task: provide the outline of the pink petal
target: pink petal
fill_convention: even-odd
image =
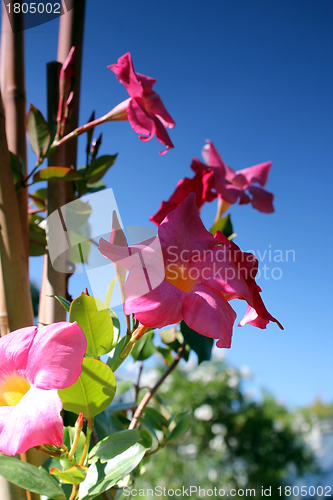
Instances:
[[[159,225],[169,213],[173,210],[193,191],[196,195],[196,206],[199,211],[206,201],[211,201],[216,198],[217,194],[212,191],[213,177],[213,172],[205,170],[196,174],[193,179],[187,178],[187,177],[178,181],[176,189],[167,202],[163,201],[159,210],[155,215],[150,218],[151,221]]]
[[[26,367],[29,351],[37,332],[37,327],[33,326],[24,328],[11,332],[0,339],[0,382],[6,378],[6,376],[14,371],[20,372],[24,372]]]
[[[162,202],[160,207],[158,211],[154,215],[150,217],[150,220],[156,224],[157,225],[159,225],[169,213],[177,207],[177,203],[171,200],[171,197],[167,202],[163,201]]]
[[[167,242],[168,247],[175,247],[174,252],[180,254],[181,250],[195,249],[201,251],[215,247],[215,241],[213,236],[207,231],[202,222],[198,213],[195,202],[195,194],[191,192],[184,201],[168,215],[160,225],[158,229],[158,233],[161,240]]]
[[[115,121],[128,120],[127,109],[129,104],[131,100],[131,98],[129,98],[124,101],[120,103],[116,106],[107,114],[108,120],[109,121]]]
[[[153,93],[152,88],[155,83],[156,83],[156,79],[153,78],[136,72],[136,76],[139,81],[141,82],[143,90],[143,94],[148,94]]]
[[[125,259],[129,257],[130,253],[128,247],[121,246],[107,242],[105,239],[101,238],[99,242],[99,251],[107,258],[111,260],[116,263]],[[122,266],[127,268],[125,265]]]
[[[59,412],[62,410],[62,404],[57,391],[53,390],[46,391],[37,388],[31,387],[16,406],[0,406],[0,452],[9,455],[14,455],[17,453],[23,453],[30,448],[43,444],[55,445],[58,446],[62,444],[63,436],[63,422]]]
[[[125,307],[126,314],[130,314],[134,313],[136,318],[144,325],[153,328],[162,328],[167,325],[177,323],[182,320],[182,303],[185,293],[171,284],[164,280],[162,284],[147,294],[132,301],[126,302]]]
[[[169,128],[173,128],[176,124],[166,109],[159,95],[155,92],[146,92],[144,88],[144,94],[143,98],[145,103],[148,110],[157,117],[162,123],[164,127]]]
[[[37,388],[46,390],[55,389],[66,388],[74,384],[81,373],[81,367],[87,344],[86,338],[83,331],[77,323],[59,322],[38,329],[28,355],[27,364],[24,375],[27,380]]]
[[[214,290],[204,286],[198,285],[193,292],[187,293],[183,301],[183,316],[184,320],[188,326],[199,333],[208,337],[219,339],[216,346],[229,348],[231,344],[232,330],[236,314],[220,292],[219,293]]]
[[[166,150],[163,151],[158,154],[165,154],[170,148],[174,148],[173,144],[164,126],[159,119],[160,118],[154,117],[155,127],[156,136],[159,141],[163,144],[167,146]]]
[[[217,151],[215,147],[211,141],[207,138],[206,142],[209,143],[205,145],[202,150],[202,155],[206,164],[211,167],[219,167],[220,174],[226,178],[227,180],[231,181],[235,175],[234,170],[228,166],[226,164],[222,158]]]
[[[253,207],[261,212],[266,213],[270,213],[274,212],[273,201],[274,197],[272,193],[268,192],[261,188],[256,186],[252,185],[248,187],[248,190],[252,196],[251,202]]]
[[[260,287],[255,283],[254,282],[252,286],[253,296],[253,307],[256,311],[259,317],[268,322],[269,321],[276,322],[280,328],[280,329],[284,329],[280,322],[271,315],[266,308],[261,297],[259,292],[261,291]]]
[[[214,187],[219,195],[220,195],[222,199],[231,204],[233,204],[237,202],[239,198],[242,198],[243,194],[243,190],[229,182],[226,178],[220,176],[215,182]]]
[[[155,133],[156,130],[154,118],[145,110],[143,104],[142,99],[132,99],[129,104],[127,109],[127,113],[130,124],[135,132],[139,134],[144,134],[148,136],[146,137],[139,135],[140,139],[145,141],[151,139]]]
[[[212,142],[208,139],[206,140],[207,144],[205,144],[202,150],[202,156],[206,165],[208,166],[215,167],[219,167],[220,173],[221,175],[225,176],[226,174],[226,170],[227,166],[224,161],[219,154],[216,149]]]
[[[119,58],[116,64],[115,63],[107,67],[114,72],[119,82],[124,85],[129,94],[131,98],[139,97],[143,94],[143,90],[142,85],[137,76],[134,70],[133,64],[131,58],[131,54],[128,52]]]
[[[247,324],[258,327],[258,328],[265,329],[267,325],[269,322],[269,320],[259,317],[255,309],[248,305],[247,310],[244,316],[237,326],[244,326]]]
[[[114,244],[123,247],[127,249],[127,241],[126,236],[121,227],[118,219],[116,211],[113,211],[112,218],[112,227],[110,237],[110,244]],[[127,272],[125,268],[114,263],[114,267],[118,280],[120,288],[123,304],[125,301],[125,296],[124,292],[123,285],[125,281]]]
[[[267,181],[269,172],[273,162],[266,162],[247,168],[236,171],[237,176],[241,174],[246,181],[247,186],[254,183],[258,183],[262,186],[266,186],[265,185]]]

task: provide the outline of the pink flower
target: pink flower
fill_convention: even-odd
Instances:
[[[81,366],[87,343],[82,329],[75,323],[60,322],[42,328],[26,327],[10,333],[0,339],[0,452],[9,455],[24,452],[28,449],[42,444],[61,445],[63,437],[63,423],[60,414],[62,404],[57,389],[66,388],[74,384],[81,373]]]
[[[255,281],[241,270],[236,257],[224,240],[222,244],[205,229],[198,214],[195,202],[195,196],[192,192],[186,199],[165,218],[158,228],[158,237],[126,248],[111,244],[101,238],[99,249],[103,255],[129,270],[129,274],[124,285],[125,297],[125,314],[133,314],[145,327],[160,328],[184,320],[189,327],[201,334],[216,339],[218,347],[231,347],[232,329],[236,316],[228,301],[235,298],[246,300],[251,307],[255,307],[251,285]],[[161,269],[157,253],[158,241],[162,248],[164,269]],[[245,265],[256,274],[258,265],[253,260]],[[138,258],[134,259],[134,254],[139,254]],[[142,272],[143,262],[145,273]]]
[[[158,225],[162,222],[167,215],[173,210],[193,191],[196,195],[196,205],[199,212],[204,203],[212,201],[217,197],[216,193],[212,191],[212,188],[214,180],[214,172],[205,170],[202,170],[196,174],[193,178],[185,178],[178,181],[176,189],[167,202],[163,201],[158,211],[154,216],[150,217],[151,221]]]
[[[250,324],[258,327],[262,329],[266,328],[269,321],[276,322],[281,329],[283,328],[279,321],[274,318],[267,310],[261,298],[260,294],[261,290],[255,281],[255,277],[258,271],[258,261],[253,254],[242,252],[238,246],[233,241],[229,241],[219,230],[215,235],[215,239],[228,251],[229,258],[233,261],[237,268],[238,275],[243,277],[249,288],[251,295],[251,300],[248,305],[247,310],[245,315],[238,325],[239,326],[243,326],[246,324]],[[230,298],[236,298],[228,296]]]
[[[251,167],[236,171],[229,167],[220,156],[213,144],[209,139],[202,150],[202,154],[205,164],[194,158],[191,167],[196,173],[209,170],[214,172],[214,188],[222,199],[228,203],[233,204],[239,201],[240,204],[245,204],[251,202],[253,207],[261,212],[268,213],[274,212],[273,203],[273,195],[257,185],[265,186],[272,163],[273,162],[266,162]]]
[[[145,141],[151,139],[155,133],[158,140],[168,148],[159,154],[164,154],[167,150],[174,147],[165,128],[173,128],[175,123],[164,106],[158,94],[151,89],[157,80],[135,72],[130,53],[127,53],[118,59],[117,64],[113,64],[107,67],[114,72],[118,80],[124,85],[130,96],[130,99],[128,99],[114,108],[114,115],[119,117],[114,119],[124,119],[124,113],[125,109],[129,122],[136,133],[145,135],[139,135],[140,139]]]

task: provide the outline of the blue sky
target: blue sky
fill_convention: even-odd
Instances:
[[[332,128],[333,42],[332,38],[333,4],[328,0],[283,0],[268,2],[263,0],[222,2],[218,0],[157,3],[151,0],[117,2],[87,0],[83,62],[80,120],[82,125],[94,110],[99,117],[127,97],[127,92],[107,67],[127,51],[131,52],[136,71],[156,78],[155,88],[177,125],[170,133],[175,148],[162,157],[157,153],[164,148],[155,138],[144,144],[127,122],[109,123],[99,128],[104,133],[100,154],[120,154],[106,178],[107,186],[113,188],[124,225],[150,225],[149,218],[172,193],[178,180],[191,175],[190,164],[193,156],[200,158],[205,139],[210,138],[226,162],[236,170],[269,160],[274,161],[266,188],[275,195],[275,214],[265,215],[248,206],[232,206],[231,213],[237,244],[244,250],[252,250],[265,256],[260,266],[281,267],[282,279],[274,279],[268,270],[269,279],[259,278],[264,300],[270,312],[286,327],[282,333],[274,323],[264,331],[253,327],[235,328],[232,347],[227,353],[227,360],[236,365],[248,365],[261,384],[267,387],[281,400],[291,406],[309,404],[319,395],[327,402],[333,399],[332,330],[331,326],[332,278],[331,254],[332,242],[331,222],[332,210]],[[58,20],[25,31],[27,103],[31,102],[46,115],[45,63],[56,59]],[[274,263],[269,261],[269,250],[295,251],[295,261]],[[207,226],[211,224],[216,208],[213,203],[204,207],[202,217]],[[82,291],[83,282],[75,277],[70,286],[74,297]],[[79,142],[79,165],[84,163],[85,138]],[[40,259],[33,259],[32,276],[38,278],[40,271]],[[240,317],[245,310],[245,303],[232,303]],[[30,150],[30,169],[35,160]]]

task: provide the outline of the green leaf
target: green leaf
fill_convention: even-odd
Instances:
[[[63,208],[63,214],[66,225],[69,228],[77,230],[80,227],[84,226],[88,220],[92,212],[92,209],[89,202],[84,202],[78,199],[73,202],[66,204]]]
[[[154,332],[149,332],[145,335],[135,344],[133,349],[131,353],[133,357],[136,361],[142,361],[148,358],[156,352],[156,348],[153,343],[152,340],[154,336]]]
[[[135,429],[131,430],[126,429],[115,433],[109,436],[102,440],[90,451],[89,456],[89,463],[93,463],[99,459],[102,464],[109,460],[122,453],[140,440],[140,435],[139,431]]]
[[[116,389],[116,380],[114,374],[108,366],[99,360],[84,357],[82,367],[82,372],[79,378],[71,387],[64,389],[58,391],[63,404],[64,409],[78,414],[82,412],[85,418],[91,418],[103,411],[109,406],[114,397]]]
[[[59,483],[48,474],[44,469],[40,469],[28,463],[23,462],[15,458],[2,455],[0,458],[0,475],[9,481],[22,488],[29,491],[45,495],[55,500],[66,500],[66,496]]]
[[[81,483],[85,478],[89,467],[85,467],[76,465],[71,467],[65,471],[61,471],[54,467],[50,469],[49,474],[54,476],[58,476],[61,481],[67,484],[77,484]]]
[[[118,396],[122,394],[131,388],[134,384],[132,381],[128,380],[119,380],[121,381],[117,381],[116,396]]]
[[[137,405],[136,402],[132,401],[129,402],[117,403],[112,404],[109,410],[110,412],[115,413],[119,411],[122,411],[134,408],[136,408]]]
[[[72,322],[76,321],[83,330],[87,339],[87,356],[91,356],[97,358],[101,355],[110,352],[112,348],[113,336],[113,323],[108,309],[105,309],[102,302],[83,293],[71,303],[69,314],[69,321]]]
[[[83,179],[82,174],[78,171],[67,167],[55,166],[51,166],[46,168],[40,169],[33,177],[33,181],[34,183],[42,181],[71,181]]]
[[[171,329],[167,329],[159,332],[162,340],[165,344],[175,352],[177,353],[179,349],[184,341],[184,338],[182,334],[179,330]],[[183,354],[183,358],[186,362],[189,358],[190,348],[187,344],[185,350]]]
[[[144,419],[148,420],[149,422],[155,429],[163,431],[166,426],[167,426],[167,422],[164,416],[154,408],[146,406],[143,410],[142,415],[144,415]]]
[[[29,256],[38,256],[46,254],[46,233],[44,229],[38,225],[45,219],[36,214],[29,215]]]
[[[60,296],[54,295],[50,296],[58,300],[62,306],[66,309],[66,310],[68,313],[70,308],[71,302],[64,298]]]
[[[112,348],[114,348],[117,344],[119,339],[120,333],[120,323],[117,315],[110,307],[109,309],[109,313],[111,317],[111,319],[113,323],[113,343]]]
[[[117,154],[115,155],[107,155],[101,156],[90,164],[85,175],[86,179],[88,179],[89,184],[93,184],[100,180],[116,160]]]
[[[215,237],[215,235],[217,231],[221,231],[228,239],[233,233],[233,229],[230,217],[230,213],[228,215],[222,218],[221,218],[211,227],[210,231]]]
[[[88,221],[82,226],[76,228],[76,231],[71,230],[71,242],[70,255],[69,260],[73,263],[87,263],[90,251],[91,245],[90,237],[91,233],[91,227]]]
[[[148,431],[144,429],[140,429],[141,444],[146,448],[148,449],[152,447],[153,440],[151,435]]]
[[[114,287],[117,280],[117,277],[115,277],[110,283],[108,287],[106,295],[104,301],[104,306],[107,308],[109,308],[111,303],[112,296]]]
[[[17,185],[22,179],[23,173],[24,173],[23,169],[24,165],[22,165],[23,160],[21,156],[20,158],[15,154],[11,152],[10,153],[11,167],[13,175],[14,184]]]
[[[185,341],[190,347],[194,350],[198,357],[198,364],[204,361],[211,359],[211,354],[213,346],[214,339],[205,336],[200,334],[193,330],[183,321],[180,323],[181,327],[181,331]]]
[[[175,419],[174,419],[176,424],[174,428],[167,434],[166,438],[166,442],[169,444],[181,438],[189,429],[191,425],[191,422],[189,416],[187,412],[182,412],[177,415]]]
[[[29,194],[29,195],[34,202],[38,208],[45,209],[45,203],[47,196],[47,188],[42,188],[32,193],[34,194]]]
[[[87,193],[88,193],[87,183],[86,179],[82,179],[84,180],[79,180],[75,181],[75,187],[78,192],[78,197],[80,197]],[[79,173],[82,173],[81,168],[77,170],[81,172]]]
[[[80,486],[78,500],[86,500],[91,499],[109,489],[126,476],[140,463],[146,452],[146,449],[141,444],[137,443],[121,454],[115,457],[104,464],[97,462],[90,466],[85,481]]]
[[[170,348],[166,348],[159,346],[158,345],[157,350],[163,357],[167,365],[170,366],[172,363],[174,359],[171,353]]]
[[[87,183],[87,192],[92,193],[98,192],[105,189],[106,188],[106,184],[100,181],[93,183]]]
[[[46,152],[47,152],[50,141],[51,133],[48,125],[40,111],[30,103],[30,108],[26,116],[26,120],[25,124],[26,128],[29,138],[31,146],[39,161],[42,156],[43,158]]]
[[[118,367],[119,363],[119,356],[128,343],[129,343],[130,337],[131,336],[127,335],[123,337],[122,337],[117,344],[109,357],[107,361],[107,365],[113,370],[114,370]]]

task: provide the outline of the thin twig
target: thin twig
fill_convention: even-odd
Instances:
[[[185,350],[186,345],[185,341],[178,350],[177,355],[173,362],[158,381],[155,385],[143,398],[137,408],[134,414],[128,429],[134,429],[136,426],[139,418],[144,408],[152,397],[157,391],[160,386],[170,373],[175,369],[179,362]]]
[[[138,377],[137,382],[135,385],[136,400],[137,402],[138,395],[141,388],[140,387],[140,380],[143,369],[143,361],[141,361],[140,364]]]

